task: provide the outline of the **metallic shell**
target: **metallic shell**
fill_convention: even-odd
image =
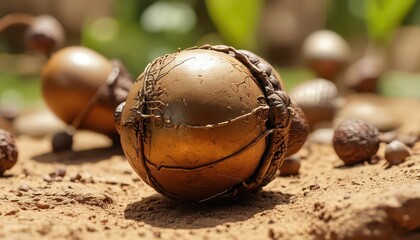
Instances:
[[[266,89],[260,85],[256,72],[263,74],[269,91],[274,91],[267,75],[257,68],[253,69],[246,56],[232,48],[222,46],[204,47],[179,52],[161,57],[150,63],[144,72],[136,81],[129,94],[117,125],[124,151],[131,165],[144,181],[161,193],[174,199],[200,202],[219,197],[237,196],[237,192],[256,190],[271,181],[278,166],[283,159],[287,146],[287,133],[290,127],[290,113],[288,107],[288,96],[279,91],[275,102],[265,96]],[[275,130],[270,129],[272,121],[276,121]],[[272,109],[277,109],[276,116],[271,116]],[[271,144],[272,139],[276,139],[276,143]],[[287,104],[282,104],[284,98]]]

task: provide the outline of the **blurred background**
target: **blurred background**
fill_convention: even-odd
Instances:
[[[133,76],[138,76],[144,69],[148,62],[159,56],[193,46],[208,44],[223,44],[230,45],[238,49],[248,49],[267,59],[280,73],[288,91],[301,82],[315,78],[317,74],[306,65],[301,46],[309,35],[317,30],[328,29],[338,33],[349,45],[348,67],[370,53],[372,49],[385,67],[379,76],[377,93],[386,96],[420,97],[420,1],[350,0],[331,1],[325,0],[188,0],[184,1],[164,0],[157,1],[151,0],[35,0],[0,0],[0,18],[13,13],[24,13],[36,16],[47,14],[53,16],[63,25],[65,32],[65,46],[82,45],[93,49],[108,58],[118,58],[125,64]],[[48,58],[44,55],[27,48],[24,39],[26,26],[21,24],[14,24],[0,31],[0,107],[9,107],[24,108],[42,105],[42,99],[40,87],[40,73]]]

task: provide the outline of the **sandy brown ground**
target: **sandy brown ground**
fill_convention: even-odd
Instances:
[[[330,145],[308,143],[299,153],[302,159],[302,165],[299,176],[279,177],[255,195],[230,204],[198,206],[174,202],[158,194],[144,183],[132,170],[119,149],[106,148],[111,144],[107,138],[95,133],[80,131],[75,136],[74,152],[51,154],[50,136],[38,139],[22,135],[16,140],[20,151],[19,163],[0,180],[0,239],[195,239],[420,239],[420,142],[413,149],[415,154],[405,162],[397,166],[387,167],[383,158],[375,164],[366,163],[350,167],[343,166]],[[420,122],[406,121],[407,116],[401,116],[404,120],[401,129],[419,129]],[[413,113],[420,104],[415,101],[405,104]],[[383,151],[384,145],[380,145],[379,157]],[[56,171],[61,177],[53,176]]]

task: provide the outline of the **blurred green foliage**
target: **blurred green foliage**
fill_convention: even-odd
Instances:
[[[366,21],[367,27],[370,38],[377,44],[386,44],[390,41],[393,34],[395,30],[400,24],[409,11],[413,6],[416,0],[405,0],[401,1],[387,0],[365,0]]]
[[[27,76],[9,72],[0,72],[0,96],[3,96],[4,92],[12,91],[16,92],[22,99],[23,103],[26,107],[30,106],[37,105],[42,96],[41,91],[41,86],[39,76]],[[5,102],[13,101],[12,99],[0,99],[1,103],[5,100]],[[19,102],[15,104],[20,104]]]
[[[379,81],[379,92],[381,95],[388,96],[396,97],[401,96],[407,97],[420,98],[420,74],[416,74],[399,71],[390,71],[385,74]]]
[[[315,78],[315,74],[311,71],[305,68],[295,67],[283,67],[281,68],[276,68],[276,69],[281,75],[282,80],[285,85],[286,91],[289,91],[301,83],[309,80]]]
[[[206,4],[211,18],[216,26],[219,32],[229,45],[239,48],[247,49],[253,51],[256,47],[255,39],[258,21],[262,10],[263,2],[262,0],[206,0]]]
[[[196,25],[196,18],[194,10],[192,8],[197,1],[190,1],[190,5],[180,1],[146,1],[126,0],[124,1],[115,1],[115,16],[111,18],[97,19],[86,23],[83,29],[82,34],[81,44],[97,51],[110,58],[117,58],[121,59],[133,75],[138,76],[144,69],[148,63],[157,57],[165,54],[175,52],[179,48],[184,49],[195,45],[200,37],[205,34],[208,28]],[[149,11],[158,14],[147,14]],[[185,28],[188,24],[191,28]],[[104,21],[102,25],[100,21]]]

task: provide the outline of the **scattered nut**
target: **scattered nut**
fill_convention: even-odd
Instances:
[[[303,56],[306,62],[309,66],[317,75],[319,77],[327,79],[333,81],[342,70],[345,66],[349,59],[350,54],[350,50],[348,44],[341,36],[334,32],[327,30],[321,30],[313,33],[308,36],[304,42],[302,47],[303,49]]]
[[[44,181],[47,182],[52,182],[53,180],[53,178],[49,175],[44,175],[43,178]]]
[[[372,57],[365,57],[351,65],[346,72],[345,77],[345,84],[347,88],[356,92],[377,92],[377,83],[384,71],[384,67],[383,64],[379,58],[371,56]]]
[[[333,141],[333,146],[335,151],[340,158],[344,161],[346,165],[351,165],[362,162],[371,158],[377,151],[379,147],[379,131],[374,127],[370,124],[360,120],[345,120],[337,126],[334,132]]]
[[[30,186],[24,183],[23,183],[19,185],[18,190],[23,192],[27,192],[32,189]]]
[[[290,92],[290,96],[293,101],[301,108],[305,115],[309,125],[313,131],[315,124],[322,122],[331,122],[333,119],[337,110],[341,107],[342,103],[342,99],[339,97],[337,87],[331,82],[327,80],[323,79],[315,79],[303,83],[299,85]]]
[[[34,49],[49,55],[55,50],[64,45],[65,36],[63,27],[55,18],[49,15],[41,15],[36,17],[35,17],[26,32],[26,36],[25,36],[27,44],[30,49]]]
[[[57,152],[56,153],[65,151],[69,151],[72,149],[73,141],[73,136],[68,133],[69,132],[63,131],[55,134],[54,135],[52,139],[52,146],[53,152]]]
[[[394,140],[386,146],[385,152],[384,156],[388,163],[392,165],[397,165],[403,162],[411,155],[410,150],[405,144],[400,141],[396,140]]]
[[[50,204],[47,204],[49,203],[39,201],[39,202],[36,203],[36,206],[40,209],[46,209],[50,208]]]
[[[16,164],[18,156],[18,152],[16,147],[15,142],[13,135],[9,132],[2,129],[0,129],[0,177],[7,170],[11,168]]]
[[[301,166],[300,159],[298,156],[294,155],[285,159],[280,167],[279,172],[280,170],[280,176],[288,176],[297,175],[299,174],[300,166]]]
[[[66,167],[64,166],[58,166],[55,170],[54,175],[57,177],[64,177],[66,174]]]

